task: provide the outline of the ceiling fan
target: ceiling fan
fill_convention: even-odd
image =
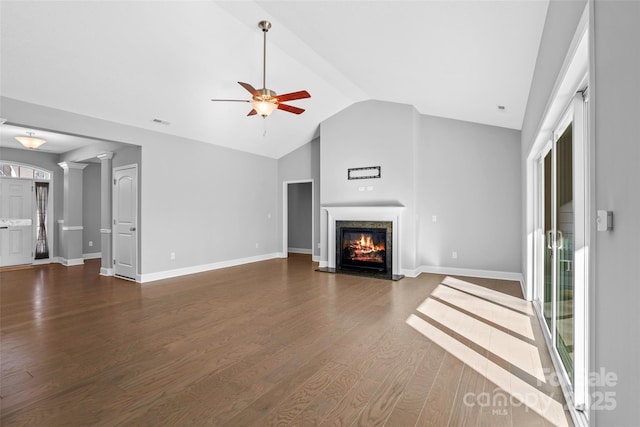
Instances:
[[[310,98],[310,94],[306,90],[278,95],[273,90],[266,88],[266,36],[268,31],[272,25],[269,21],[263,20],[258,23],[258,27],[263,31],[263,80],[261,89],[255,89],[251,84],[242,82],[237,82],[251,94],[253,99],[249,100],[223,99],[213,99],[210,101],[237,102],[247,102],[251,104],[252,110],[247,114],[250,116],[258,114],[266,118],[270,114],[277,109],[296,114],[304,113],[304,109],[282,103],[283,102],[307,98]]]

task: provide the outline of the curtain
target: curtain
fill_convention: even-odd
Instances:
[[[37,234],[35,255],[35,259],[44,259],[49,258],[49,250],[47,238],[47,232],[46,228],[49,184],[44,182],[35,182],[35,188],[36,206]]]

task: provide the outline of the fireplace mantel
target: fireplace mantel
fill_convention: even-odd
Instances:
[[[392,222],[393,231],[392,236],[393,241],[392,270],[392,275],[400,275],[400,259],[401,247],[399,243],[400,229],[400,216],[404,208],[402,205],[325,205],[321,208],[327,212],[327,248],[328,252],[326,268],[334,269],[336,266],[336,221],[388,221]]]

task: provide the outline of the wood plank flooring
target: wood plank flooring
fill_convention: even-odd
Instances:
[[[426,274],[396,282],[316,272],[309,256],[291,254],[288,259],[279,259],[144,284],[97,275],[100,260],[88,260],[84,266],[65,267],[55,264],[15,270],[0,270],[0,426],[119,425],[187,425],[254,426],[270,425],[373,426],[529,426],[572,425],[559,388],[553,381],[553,369],[536,317],[522,298],[518,283],[485,279],[454,278]],[[496,309],[487,315],[487,306]]]

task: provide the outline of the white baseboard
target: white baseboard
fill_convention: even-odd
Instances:
[[[105,276],[113,276],[114,274],[114,269],[112,268],[107,268],[101,267],[100,270],[100,275]]]
[[[421,266],[414,270],[403,270],[403,273],[408,277],[415,277],[421,273],[442,274],[458,276],[485,278],[503,280],[518,281],[522,288],[524,280],[522,273],[486,270],[473,269],[449,267],[437,266]]]
[[[319,268],[327,268],[328,266],[328,261],[323,261],[319,259],[318,261],[319,263]]]
[[[307,254],[312,254],[312,250],[311,249],[299,248],[288,248],[288,252],[290,253]]]
[[[101,258],[101,252],[97,252],[99,253],[89,253],[83,254],[83,258],[86,259],[94,259]]]
[[[141,283],[145,283],[175,277],[203,272],[240,265],[246,264],[278,258],[281,258],[280,253],[270,253],[251,257],[224,261],[182,268],[152,273],[141,274],[137,281]]]
[[[313,255],[312,257],[312,261],[314,262],[318,262],[320,263],[321,261],[320,256]]]
[[[71,266],[82,265],[84,264],[84,260],[83,258],[73,259],[67,259],[61,258],[61,264],[65,265],[66,266]]]

